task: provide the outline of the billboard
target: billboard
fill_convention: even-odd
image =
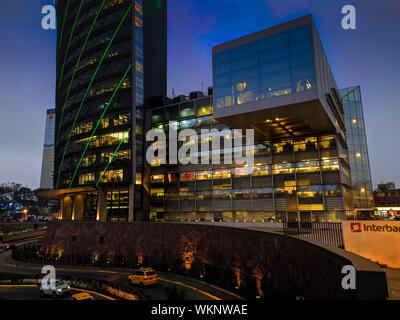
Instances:
[[[342,221],[342,226],[344,241],[344,245],[346,250],[392,268],[400,268],[400,221]]]

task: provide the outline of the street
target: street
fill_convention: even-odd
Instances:
[[[57,276],[64,276],[76,278],[103,280],[115,283],[124,283],[128,285],[132,288],[134,293],[146,300],[168,300],[168,288],[176,287],[178,293],[186,300],[236,300],[241,297],[227,291],[197,280],[168,273],[158,272],[159,276],[159,283],[155,285],[141,288],[137,286],[133,286],[128,279],[128,275],[133,271],[129,269],[115,268],[109,268],[105,269],[101,268],[77,266],[55,266]],[[41,277],[40,273],[42,266],[26,263],[16,261],[11,258],[12,251],[4,251],[0,253],[0,274],[20,275],[36,277]],[[26,294],[31,297],[32,289],[9,289],[0,291],[0,298],[7,298],[9,293],[11,297],[25,297]]]

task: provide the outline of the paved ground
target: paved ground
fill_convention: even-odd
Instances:
[[[40,297],[39,287],[34,285],[24,286],[23,285],[9,286],[0,285],[0,299],[7,300],[55,300],[50,297]],[[68,295],[56,298],[56,300],[72,300],[72,295],[82,292],[82,290],[76,289],[71,289],[71,293]],[[114,299],[105,295],[101,295],[91,292],[90,294],[97,300],[114,300]]]
[[[132,287],[137,294],[148,299],[155,300],[167,300],[167,289],[176,286],[179,292],[183,291],[186,300],[237,300],[239,297],[227,291],[212,285],[192,279],[168,273],[159,273],[159,283],[153,286],[144,288]],[[56,266],[56,274],[60,275],[92,279],[100,279],[115,282],[119,282],[123,281],[131,285],[128,279],[128,275],[133,271],[128,269],[114,268],[110,268],[104,269],[100,268],[68,266]],[[37,276],[40,274],[41,266],[32,264],[14,261],[11,256],[11,251],[0,252],[0,272],[10,274],[19,274]]]
[[[400,300],[400,269],[386,268],[386,272],[390,294],[390,299],[393,300]]]

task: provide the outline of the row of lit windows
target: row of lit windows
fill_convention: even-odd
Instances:
[[[121,115],[117,115],[103,118],[100,123],[101,128],[115,127],[118,126],[126,125],[130,123],[130,114],[119,114]],[[73,131],[73,135],[81,134],[86,133],[92,131],[93,127],[93,123],[94,122],[90,121],[89,122],[85,122],[81,123],[75,127]],[[138,125],[137,124],[136,131],[138,133],[142,133],[142,126]]]
[[[116,133],[111,133],[99,136],[93,136],[92,139],[90,143],[90,147],[98,147],[110,145],[114,145],[119,144],[123,139],[127,143],[129,138],[129,133],[127,132],[114,132]],[[80,140],[75,141],[75,144],[85,143],[85,144],[90,140],[89,136],[88,138],[78,139]]]
[[[166,221],[195,222],[210,222],[214,223],[223,222],[268,222],[297,221],[298,216],[297,212],[273,211],[264,211],[254,210],[241,211],[237,210],[233,211],[222,211],[216,212],[207,210],[206,212],[192,212],[182,211],[164,212],[163,208],[151,208],[150,216],[150,220],[160,222]],[[317,208],[308,207],[299,209],[299,211],[308,211],[299,213],[303,220],[306,216],[308,220],[316,222],[328,222],[346,220],[346,214],[343,210],[328,211],[324,211]]]
[[[110,92],[113,92],[117,87],[120,81],[118,80],[108,80],[95,85],[91,90],[90,88],[89,95],[90,97]],[[130,80],[126,78],[125,78],[122,83],[120,87],[122,89],[131,87]]]
[[[152,123],[159,123],[163,122],[167,120],[174,120],[182,118],[193,117],[199,117],[211,115],[213,114],[213,107],[210,102],[209,98],[199,100],[195,102],[196,108],[193,102],[188,102],[187,105],[183,104],[181,105],[179,110],[178,106],[174,107],[170,107],[166,109],[166,115],[164,118],[164,109],[152,110]]]
[[[106,93],[114,92],[117,87],[119,84],[120,80],[114,79],[116,80],[106,80],[93,85],[89,92],[89,96],[91,97],[100,95]],[[70,97],[70,98],[66,106],[68,108],[82,101],[84,95],[84,91],[79,91],[79,92]],[[120,89],[130,88],[131,84],[129,79],[125,78],[122,83],[120,87]]]
[[[245,90],[241,91],[236,89],[240,86],[246,88],[247,86],[247,82],[242,82],[233,84],[230,88],[231,93],[228,95],[216,97],[216,104],[217,108],[220,108],[237,104],[237,105],[246,103],[284,95],[306,91],[315,88],[315,83],[313,74],[302,78],[289,81],[282,82],[277,84],[269,84],[268,86],[254,89]]]
[[[117,169],[119,170],[109,170],[103,173],[102,171],[101,173],[102,177],[100,181],[100,183],[104,183],[113,182],[117,183],[123,181],[124,173],[123,175],[124,171],[121,169]]]
[[[258,176],[274,174],[291,174],[296,173],[320,172],[320,167],[318,161],[309,161],[307,162],[300,162],[296,164],[290,163],[271,165],[261,165],[252,167],[239,167],[228,169],[209,170],[194,172],[172,173],[168,173],[166,176],[166,182],[177,182],[179,177],[181,181],[207,180],[214,179],[228,179],[232,177],[240,177],[252,175],[254,176]],[[321,167],[323,171],[338,171],[340,167],[339,160],[335,159],[331,160],[321,160]],[[165,178],[165,174],[153,174],[150,181],[160,183],[164,182]]]
[[[81,165],[82,167],[86,167],[101,163],[101,164],[109,162],[113,156],[113,154],[114,156],[113,161],[121,161],[130,160],[131,158],[131,150],[130,149],[126,150],[120,150],[115,154],[115,156],[113,152],[103,152],[100,154],[92,154],[85,156],[82,160]],[[78,163],[78,159],[75,160],[76,164]]]
[[[156,189],[152,188],[150,193],[152,198],[156,198],[172,200],[185,200],[228,199],[250,199],[265,198],[265,195],[270,195],[266,198],[272,199],[271,193],[288,193],[288,190],[292,191],[297,189],[297,194],[299,198],[306,199],[313,198],[322,200],[323,195],[326,197],[341,197],[342,193],[338,186],[338,190],[322,191],[311,191],[309,187],[297,186],[299,187],[282,187],[264,188],[242,189],[222,190],[204,191],[190,192],[186,191],[176,192],[165,192],[163,188],[158,188]]]
[[[100,174],[102,177],[100,183],[117,182],[122,182],[123,180],[123,171],[124,170],[121,169],[117,170],[109,170],[103,173],[102,171]],[[80,175],[78,180],[79,185],[81,185],[94,184],[96,179],[96,173],[92,172],[91,173],[87,173]]]

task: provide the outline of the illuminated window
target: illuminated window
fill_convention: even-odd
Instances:
[[[280,164],[277,164],[273,166],[273,173],[276,174],[287,174],[294,173],[295,170],[293,164],[291,163],[284,163]]]
[[[164,175],[162,174],[154,174],[156,175],[152,175],[150,178],[150,182],[160,183],[164,182]]]
[[[143,72],[143,65],[138,61],[136,61],[136,71],[141,72]]]
[[[136,174],[136,179],[135,184],[137,185],[141,185],[142,183],[142,174],[143,173],[139,172],[137,173]]]
[[[339,160],[335,159],[330,159],[332,160],[322,160],[322,168],[324,171],[331,170],[335,171],[339,170]]]
[[[229,179],[231,177],[231,173],[229,169],[222,169],[220,170],[214,170],[213,174],[213,178],[216,179]]]
[[[201,171],[196,173],[197,180],[207,180],[212,179],[212,171]]]
[[[320,139],[320,143],[319,141],[320,148],[324,149],[328,149],[332,147],[336,140],[336,137],[332,135],[328,136],[321,136]]]
[[[135,17],[135,26],[140,28],[143,24],[142,19],[140,17],[136,16]]]
[[[298,173],[313,172],[317,172],[320,170],[319,165],[317,161],[307,161],[303,162],[298,162],[297,165],[297,171]]]
[[[178,180],[178,175],[175,173],[169,173],[168,176],[168,182],[177,182]]]
[[[213,114],[213,107],[211,106],[202,106],[204,107],[199,107],[197,110],[196,116],[205,116]]]
[[[195,179],[195,173],[193,172],[185,172],[180,174],[180,180],[183,181],[194,181]]]
[[[114,182],[122,182],[123,180],[123,170],[121,169],[117,170],[112,170],[106,171],[102,177],[101,182],[101,183]],[[100,173],[103,174],[103,172]]]
[[[257,165],[253,167],[252,175],[255,176],[269,175],[271,173],[270,170],[270,166],[268,165]]]
[[[152,188],[150,194],[152,195],[150,196],[157,197],[164,197],[164,188],[155,188],[157,189]]]
[[[109,118],[103,118],[101,121],[101,126],[102,128],[106,128],[109,127]]]
[[[235,167],[233,170],[233,175],[236,177],[246,176],[250,174],[251,168],[249,167]]]
[[[93,173],[86,173],[88,174],[83,174],[79,176],[79,184],[81,185],[94,183],[95,181],[95,174]]]
[[[352,123],[355,124],[357,123],[357,119],[352,119]]]

